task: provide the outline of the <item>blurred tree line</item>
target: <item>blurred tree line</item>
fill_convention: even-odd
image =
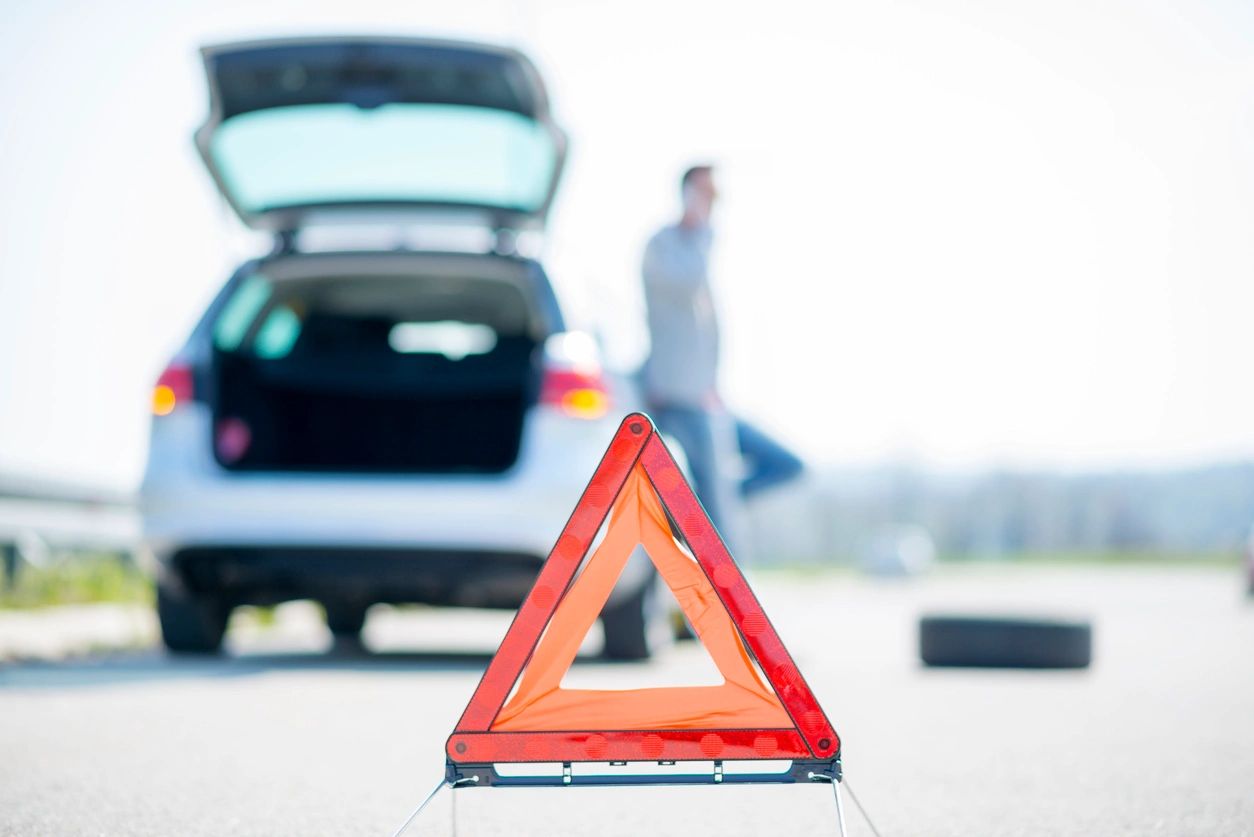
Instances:
[[[909,466],[821,471],[754,503],[749,510],[754,560],[836,560],[856,557],[869,540],[899,527],[918,526],[929,532],[941,556],[1006,556],[1025,553],[1093,553],[1126,552],[1196,554],[1235,552],[1243,546],[1254,521],[1254,462],[1182,470],[1080,474],[998,471],[963,476],[934,473]]]

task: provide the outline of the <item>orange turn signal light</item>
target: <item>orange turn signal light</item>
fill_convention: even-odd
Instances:
[[[174,409],[177,403],[177,397],[172,387],[164,384],[159,384],[153,389],[152,400],[152,411],[154,415],[163,416],[170,414]]]
[[[609,407],[609,399],[607,393],[602,390],[589,388],[576,388],[562,394],[561,405],[563,411],[574,417],[590,419],[599,418],[607,414]]]

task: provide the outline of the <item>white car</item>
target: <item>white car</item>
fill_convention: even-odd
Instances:
[[[375,602],[515,609],[520,604],[624,414],[639,407],[628,381],[605,374],[592,339],[566,330],[559,303],[540,263],[518,252],[541,229],[563,166],[565,139],[550,117],[545,89],[532,63],[517,51],[467,43],[391,38],[319,38],[224,45],[204,49],[212,112],[195,138],[213,179],[246,225],[274,233],[274,252],[237,269],[156,384],[149,459],[141,491],[144,539],[159,562],[158,609],[165,645],[178,652],[219,650],[231,608],[310,597],[324,604],[332,633],[354,635]],[[636,555],[603,616],[607,656],[646,658],[666,628],[650,561]]]

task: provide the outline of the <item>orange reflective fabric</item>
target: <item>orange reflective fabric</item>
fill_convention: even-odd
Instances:
[[[792,727],[793,723],[781,703],[759,675],[731,619],[699,565],[681,549],[672,536],[658,496],[640,464],[635,465],[614,504],[606,535],[560,602],[514,693],[489,728],[493,731],[715,729],[761,729]],[[722,685],[615,690],[562,689],[559,684],[637,545],[643,545],[726,681]]]

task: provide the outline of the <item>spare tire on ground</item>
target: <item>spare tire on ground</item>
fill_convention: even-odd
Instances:
[[[1090,666],[1092,652],[1092,627],[1087,621],[983,616],[925,615],[920,620],[920,655],[925,665],[940,667],[1034,668],[1070,669]]]

